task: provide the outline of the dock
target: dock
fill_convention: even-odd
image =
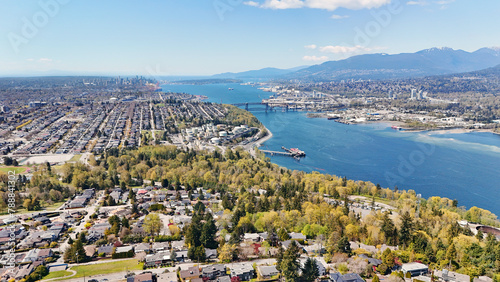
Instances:
[[[282,148],[284,151],[263,150],[260,150],[260,151],[271,155],[272,156],[277,155],[288,156],[296,158],[304,157],[306,156],[305,152],[300,150],[297,148],[292,148],[290,149],[283,147]]]
[[[293,156],[293,154],[291,153],[278,151],[266,150],[259,150],[262,152],[267,153],[273,155],[278,155],[289,156]]]

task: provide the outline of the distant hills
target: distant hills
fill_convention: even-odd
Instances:
[[[428,76],[470,72],[489,68],[500,64],[500,48],[482,48],[474,52],[468,52],[445,47],[426,49],[415,53],[387,54],[368,54],[355,56],[342,60],[325,62],[321,64],[305,67],[290,69],[265,68],[260,70],[256,70],[237,73],[225,73],[211,76],[215,78],[262,79],[295,79],[305,81],[326,81],[351,79],[376,80],[422,77]]]
[[[274,68],[270,67],[257,70],[253,70],[242,72],[234,73],[230,72],[218,74],[211,76],[213,78],[237,79],[271,79],[281,77],[284,75],[289,74],[302,69],[309,67],[310,66],[300,66],[293,68],[288,69],[284,69]]]
[[[468,52],[461,50],[456,50],[449,48],[432,48],[413,53],[406,53],[390,55],[386,54],[371,54],[354,56],[344,60],[335,61],[331,61],[309,67],[287,75],[285,78],[317,81],[330,80],[355,79],[385,79],[419,77],[437,75],[467,72],[479,70],[495,66],[500,64],[500,49],[488,48],[483,48],[473,52]]]

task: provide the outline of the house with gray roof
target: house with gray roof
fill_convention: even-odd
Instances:
[[[277,267],[273,265],[271,266],[257,266],[257,271],[259,276],[264,279],[270,279],[270,278],[279,274],[279,271],[275,268]]]
[[[209,280],[213,280],[220,276],[226,275],[226,266],[221,264],[217,264],[213,265],[210,265],[202,268],[202,272],[201,273],[202,277],[205,277],[209,279]]]
[[[242,263],[226,264],[226,266],[230,269],[231,277],[239,277],[241,281],[248,281],[252,279],[254,275],[255,272],[251,263],[249,262],[244,262]]]
[[[343,275],[339,273],[331,273],[330,276],[330,281],[335,282],[365,282],[358,274],[354,273],[348,273]]]

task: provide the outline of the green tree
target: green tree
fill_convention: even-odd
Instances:
[[[207,248],[211,249],[215,249],[218,247],[218,243],[215,238],[216,238],[217,226],[216,228],[215,222],[212,217],[210,213],[206,214],[210,216],[209,217],[205,223],[204,223],[201,231],[201,235],[200,240],[202,245]]]
[[[347,237],[345,236],[344,236],[338,241],[337,246],[337,251],[343,253],[345,253],[349,255],[351,254],[351,250],[350,243]]]
[[[228,263],[233,261],[237,259],[238,254],[238,250],[236,246],[237,245],[228,244],[224,244],[220,249],[218,255],[219,260],[222,262]]]
[[[301,281],[307,281],[307,282],[311,281],[315,281],[316,278],[319,277],[319,271],[316,264],[316,260],[309,257],[308,257],[304,264],[304,266],[302,270]]]
[[[121,222],[122,227],[129,228],[130,228],[130,224],[128,219],[125,217],[124,216]]]
[[[399,232],[399,241],[405,248],[411,239],[411,237],[413,226],[412,218],[407,210],[402,216],[401,219],[401,226]]]
[[[286,281],[298,281],[299,276],[298,273],[300,268],[300,264],[298,260],[300,254],[300,250],[295,241],[293,239],[285,252],[281,261],[280,267],[284,277]]]
[[[380,280],[378,276],[378,275],[375,274],[372,280],[372,282],[380,282]]]
[[[154,213],[151,213],[146,216],[144,220],[143,227],[144,231],[151,236],[154,236],[158,234],[161,230],[163,226],[163,224],[158,214]]]
[[[171,251],[170,258],[170,260],[173,262],[175,262],[177,258],[177,254],[173,248]]]
[[[276,262],[277,260],[276,266],[277,270],[281,272],[282,271],[281,266],[284,256],[285,251],[284,251],[283,247],[280,246],[278,249],[278,252],[276,258]]]
[[[71,246],[67,248],[64,254],[64,261],[66,262],[70,262],[79,263],[87,261],[87,258],[86,253],[83,247],[83,244],[78,238]]]
[[[395,263],[395,258],[393,253],[388,247],[382,254],[382,262],[390,269],[392,269],[394,267]]]
[[[290,240],[290,237],[285,228],[280,228],[278,231],[278,236],[279,240],[284,241],[288,240],[289,238]]]
[[[188,249],[188,253],[187,254],[189,259],[190,259],[197,262],[204,262],[206,259],[206,255],[205,248],[202,246],[198,246],[196,247],[192,247]]]
[[[482,241],[484,238],[484,233],[479,229],[477,232],[476,237],[479,241]]]
[[[387,242],[390,245],[395,245],[396,243],[397,234],[397,230],[394,225],[393,221],[390,218],[388,213],[386,212],[383,217],[382,222],[381,231],[383,232]]]
[[[451,266],[451,262],[456,259],[457,255],[457,252],[454,243],[451,243],[448,248],[446,252],[446,257],[449,261],[449,266]]]

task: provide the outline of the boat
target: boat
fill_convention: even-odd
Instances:
[[[401,130],[401,127],[395,126],[391,126],[391,128],[397,130]]]
[[[229,92],[230,91],[234,90],[234,88],[228,88]]]

